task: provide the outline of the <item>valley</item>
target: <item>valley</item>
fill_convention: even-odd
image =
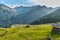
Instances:
[[[6,4],[1,4],[0,2],[0,40],[50,40],[48,39],[53,40],[60,40],[60,31],[58,34],[57,32],[59,31],[60,29],[59,30],[60,27],[60,25],[56,27],[59,27],[58,30],[59,29],[58,31],[55,32],[57,33],[53,33],[52,32],[53,28],[52,24],[55,23],[58,25],[59,22],[60,24],[60,7],[53,8],[51,7],[41,6],[39,5],[27,7],[23,6],[15,7],[16,8],[11,8],[5,5]],[[56,29],[57,29],[58,28],[56,28]],[[54,28],[54,30],[55,30],[55,29]]]

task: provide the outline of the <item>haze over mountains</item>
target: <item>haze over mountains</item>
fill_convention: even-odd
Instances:
[[[51,23],[52,21],[52,23],[56,22],[60,22],[60,8],[59,7],[57,8],[48,7],[44,6],[36,5],[38,6],[25,7],[21,6],[19,7],[11,8],[5,5],[0,3],[0,26],[3,27],[8,27],[9,25],[16,24],[34,24],[47,23]]]

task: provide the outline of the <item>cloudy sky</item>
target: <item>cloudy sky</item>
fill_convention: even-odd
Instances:
[[[0,0],[0,4],[1,3],[8,5],[12,7],[23,5],[25,6],[26,5],[45,5],[49,7],[55,7],[60,6],[60,0]]]

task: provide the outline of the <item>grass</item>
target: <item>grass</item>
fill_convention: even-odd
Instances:
[[[52,30],[51,31],[52,27],[53,26],[46,24],[43,25],[43,24],[39,25],[30,25],[30,27],[28,28],[24,27],[24,25],[21,26],[20,24],[19,27],[15,27],[7,28],[0,28],[0,40],[45,40],[49,35]]]
[[[51,39],[54,40],[60,40],[60,34],[58,33],[56,33],[52,35]]]

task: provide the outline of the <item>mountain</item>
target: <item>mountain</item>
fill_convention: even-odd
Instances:
[[[48,15],[44,15],[46,16],[40,18],[34,22],[30,24],[36,24],[47,23],[53,23],[60,22],[60,7],[57,8],[55,8],[56,10]]]
[[[13,9],[8,7],[9,6],[3,5],[5,4],[0,4],[0,20],[6,20],[12,17],[13,16],[15,16],[15,13]]]
[[[14,8],[17,14],[24,14],[30,11],[32,11],[38,7],[36,6],[29,7],[21,6],[20,7],[16,7]],[[38,4],[38,6],[39,6],[39,5]]]
[[[14,16],[15,17],[16,16],[15,11],[11,8],[9,8],[9,7],[5,5],[0,3],[0,26],[6,27],[7,26],[11,24],[10,18]]]
[[[16,13],[18,14],[19,14],[20,15],[17,15],[20,19],[21,20],[19,20],[21,24],[29,24],[33,22],[42,17],[46,15],[49,15],[50,13],[55,11],[55,9],[51,8],[47,8],[46,6],[42,6],[38,5],[39,6],[27,7],[22,7],[24,10],[24,11],[21,10],[20,6],[17,10],[18,11],[19,8],[20,8],[20,10],[19,11],[24,12],[20,14],[18,13],[21,13],[19,12]],[[26,9],[24,9],[24,8],[25,8]],[[33,9],[32,10],[32,8],[33,8]],[[26,10],[27,10],[27,11],[26,12]]]
[[[7,27],[14,24],[35,24],[46,23],[55,22],[59,21],[60,23],[60,13],[59,15],[60,11],[60,8],[59,7],[57,8],[48,7],[44,6],[36,5],[38,6],[25,7],[22,6],[13,8],[13,9],[3,4],[0,4],[0,26],[5,27]]]

